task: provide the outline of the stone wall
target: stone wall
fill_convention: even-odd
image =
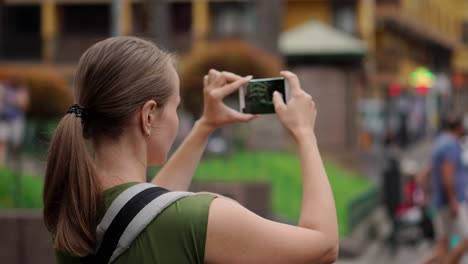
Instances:
[[[55,263],[55,259],[50,236],[44,225],[41,210],[0,210],[0,263],[15,264],[51,264]],[[218,193],[234,199],[262,217],[271,218],[271,188],[269,184],[257,183],[251,183],[247,184],[237,183],[228,184],[224,183],[218,183],[201,182],[193,184],[191,191],[206,191]]]
[[[192,184],[190,191],[197,192],[210,192],[220,194],[235,200],[251,211],[265,218],[272,219],[271,190],[271,185],[267,183],[224,183],[202,182],[197,182]]]
[[[2,210],[0,213],[0,249],[1,263],[16,264],[48,264],[55,263],[55,257],[52,249],[50,236],[45,227],[42,218],[42,211],[38,210],[30,210],[8,211]]]

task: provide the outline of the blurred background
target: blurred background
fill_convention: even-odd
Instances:
[[[111,36],[132,35],[149,39],[178,56],[178,69],[181,79],[182,107],[180,111],[181,124],[176,145],[188,134],[193,123],[201,114],[202,77],[212,67],[258,78],[278,76],[281,69],[288,69],[298,74],[304,89],[313,96],[318,108],[316,131],[336,200],[340,229],[340,263],[417,263],[433,247],[431,236],[420,227],[421,217],[412,215],[414,178],[429,163],[434,137],[439,134],[443,115],[457,111],[468,127],[468,0],[19,0],[0,0],[0,147],[0,255],[3,263],[54,263],[50,239],[41,221],[42,189],[48,141],[57,123],[73,102],[72,91],[75,68],[82,53],[95,42]],[[293,143],[274,115],[267,115],[249,124],[230,125],[214,133],[210,139],[206,153],[196,173],[192,189],[218,192],[234,198],[253,211],[265,217],[287,223],[296,224],[299,216],[301,196],[301,174]],[[405,227],[395,231],[391,224],[402,215]],[[238,107],[238,95],[233,95],[225,100],[231,107]],[[159,168],[148,168],[148,178],[152,178]],[[465,150],[465,165],[468,165],[468,154]],[[388,214],[388,207],[396,209]]]

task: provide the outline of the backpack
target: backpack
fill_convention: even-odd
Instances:
[[[110,263],[127,250],[142,231],[166,208],[180,199],[195,194],[190,192],[184,192],[170,191],[158,186],[148,183],[140,183],[128,188],[119,195],[111,204],[98,226],[96,230],[98,245],[96,254],[81,258],[81,263],[85,264],[104,263]]]

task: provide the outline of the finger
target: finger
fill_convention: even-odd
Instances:
[[[205,75],[203,79],[203,83],[204,87],[207,87],[208,85],[208,75]]]
[[[291,90],[291,94],[294,95],[295,95],[299,94],[302,89],[301,88],[299,80],[296,74],[293,73],[289,71],[283,71],[280,73],[288,82]]]
[[[227,84],[227,80],[220,74],[219,74],[217,82],[216,81],[217,87],[222,87]]]
[[[215,75],[214,82],[214,84],[216,88],[224,86],[226,84],[226,80],[222,74],[220,73],[222,72],[217,71],[213,74]]]
[[[252,78],[252,76],[248,76],[231,83],[224,86],[219,90],[221,97],[225,98],[224,97],[238,90],[244,85],[249,82]]]
[[[275,110],[278,112],[283,111],[286,107],[286,105],[283,99],[283,98],[282,94],[276,91],[274,91],[273,96],[273,102],[275,106]]]
[[[213,84],[218,77],[217,78],[217,73],[220,73],[214,69],[210,69],[208,73],[208,82],[209,84]]]
[[[244,77],[238,75],[231,72],[230,72],[225,71],[221,72],[223,76],[224,76],[227,81],[231,82],[238,81],[236,80],[240,79]]]
[[[259,117],[261,115],[247,114],[238,112],[234,110],[232,110],[234,118],[237,122],[248,122],[253,120]]]

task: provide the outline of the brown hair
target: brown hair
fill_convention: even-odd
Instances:
[[[158,106],[162,108],[172,92],[168,78],[168,66],[171,62],[171,56],[148,41],[132,37],[117,37],[104,40],[94,45],[85,52],[79,62],[75,78],[74,95],[75,103],[85,107],[87,114],[80,118],[71,113],[62,118],[50,142],[43,197],[44,203],[44,217],[45,225],[54,238],[54,248],[73,256],[85,256],[95,252],[97,244],[95,231],[97,224],[100,199],[100,189],[92,157],[87,148],[85,138],[95,142],[102,138],[117,139],[130,118],[149,100],[155,100]]]

